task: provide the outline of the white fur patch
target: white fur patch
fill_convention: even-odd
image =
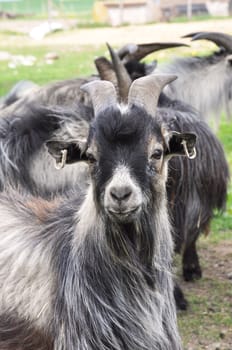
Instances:
[[[109,206],[111,201],[111,197],[110,193],[112,189],[112,188],[116,187],[115,188],[123,186],[127,186],[131,188],[132,194],[130,197],[129,202],[129,206],[132,208],[142,204],[143,197],[142,194],[141,189],[138,185],[135,179],[131,176],[130,171],[130,169],[125,165],[122,164],[115,168],[113,175],[111,179],[108,183],[105,190],[104,203],[105,207]]]
[[[90,232],[94,234],[96,232],[103,233],[103,224],[101,219],[97,211],[95,203],[93,196],[93,189],[92,184],[90,184],[88,190],[87,190],[85,198],[76,216],[77,223],[76,230],[76,234],[74,235],[74,239],[73,243],[76,248],[82,243],[82,238],[84,239]]]

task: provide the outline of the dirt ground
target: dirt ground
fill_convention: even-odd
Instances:
[[[181,285],[189,301],[189,308],[187,312],[179,315],[180,323],[180,328],[186,350],[232,350],[232,329],[231,325],[232,313],[232,241],[220,241],[214,245],[205,243],[200,245],[199,249],[201,262],[203,269],[203,279],[193,282],[182,282]]]
[[[107,42],[109,42],[113,45],[119,45],[131,42],[140,43],[140,42],[161,41],[180,41],[181,36],[192,32],[205,31],[215,31],[228,33],[232,34],[232,19],[216,20],[209,20],[202,22],[172,23],[161,23],[146,25],[134,25],[110,28],[112,27],[88,29],[78,28],[78,23],[74,20],[64,20],[62,19],[54,21],[62,22],[66,27],[71,28],[77,24],[77,29],[69,30],[66,36],[65,32],[58,33],[54,36],[48,36],[41,40],[34,40],[28,37],[29,35],[25,38],[24,45],[48,45],[51,47],[58,45],[82,45],[91,45],[96,46],[103,45]],[[0,20],[0,31],[13,31],[28,34],[31,29],[45,21],[15,20]]]

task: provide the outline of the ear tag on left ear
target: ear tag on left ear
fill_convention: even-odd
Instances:
[[[62,169],[65,166],[67,158],[67,149],[63,149],[62,151],[61,149],[61,159],[60,161],[58,160],[55,161],[55,168],[58,170]]]
[[[185,155],[190,159],[194,159],[196,156],[196,150],[194,146],[192,153],[190,154],[187,147],[187,143],[186,140],[184,140],[180,143],[183,145]]]

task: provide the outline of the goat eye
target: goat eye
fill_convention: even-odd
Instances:
[[[160,149],[156,149],[151,156],[151,158],[159,160],[157,159],[160,159],[162,157],[163,151]]]

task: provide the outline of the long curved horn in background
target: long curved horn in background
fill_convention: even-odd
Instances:
[[[156,43],[134,44],[128,44],[119,49],[117,53],[120,59],[125,63],[130,62],[128,61],[134,60],[139,61],[151,53],[160,50],[171,48],[179,47],[183,46],[187,47],[190,46],[183,43],[168,42],[166,43]]]
[[[102,80],[104,80],[112,82],[116,89],[117,91],[118,89],[118,83],[116,74],[113,68],[112,64],[108,59],[103,56],[99,57],[94,60],[95,65],[101,79]]]
[[[129,109],[134,105],[141,107],[147,111],[147,113],[154,117],[155,117],[156,109],[158,102],[159,97],[161,92],[165,85],[174,81],[177,77],[176,75],[164,74],[152,74],[138,79],[133,82],[129,90],[128,103]]]
[[[88,93],[91,99],[94,111],[95,118],[100,113],[107,108],[114,107],[118,106],[117,105],[117,94],[114,86],[111,82],[107,81],[100,80],[96,80],[85,84],[81,86],[81,90],[82,90]]]
[[[203,33],[205,32],[193,32],[188,34],[187,34],[183,36],[180,37],[182,38],[191,38],[199,34]]]
[[[208,40],[214,42],[217,46],[222,47],[229,53],[232,53],[232,36],[228,34],[216,32],[198,32],[200,33],[196,33],[196,35],[192,36],[192,41],[201,40]],[[190,33],[188,36],[184,36],[186,37],[190,37]]]
[[[118,90],[119,98],[121,102],[127,102],[128,95],[129,89],[131,85],[131,79],[124,65],[120,59],[117,53],[111,48],[109,44],[107,44],[107,46],[109,50],[112,61],[112,63],[114,70],[116,74],[118,85]]]

